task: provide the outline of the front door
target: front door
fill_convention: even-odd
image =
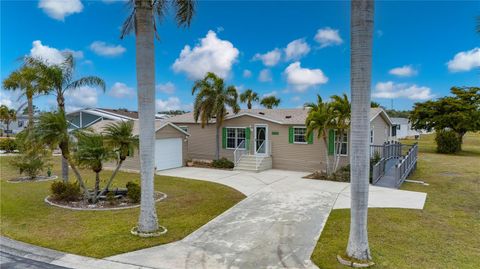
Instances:
[[[255,125],[255,154],[264,155],[267,153],[267,145],[268,147],[267,140],[267,132],[268,128],[267,125]]]

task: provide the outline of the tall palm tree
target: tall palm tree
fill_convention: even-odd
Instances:
[[[336,131],[335,140],[336,140],[335,151],[335,161],[333,170],[337,171],[340,159],[342,142],[347,134],[350,126],[351,110],[351,106],[347,95],[343,94],[342,96],[336,95],[331,96],[332,101],[331,104],[333,114],[332,121],[332,126],[334,126]]]
[[[229,106],[236,115],[239,112],[240,108],[238,104],[238,94],[236,88],[233,86],[226,86],[223,79],[217,76],[213,73],[209,72],[202,80],[196,80],[192,89],[192,95],[198,92],[195,98],[193,111],[194,113],[194,118],[197,123],[200,117],[202,129],[213,118],[215,118],[216,124],[216,159],[218,160],[220,156],[220,130],[226,115],[228,111],[226,106]]]
[[[246,91],[241,94],[240,95],[240,101],[243,103],[247,103],[247,105],[248,109],[252,109],[252,102],[258,102],[259,100],[258,94],[252,90],[251,89],[247,89]]]
[[[22,96],[26,96],[27,100],[28,118],[28,128],[31,129],[33,125],[34,121],[33,101],[34,95],[47,93],[49,90],[45,84],[43,83],[38,75],[37,70],[34,68],[24,65],[19,69],[12,72],[3,82],[3,88],[7,90],[21,90]]]
[[[65,93],[68,91],[72,91],[84,86],[89,86],[98,87],[105,91],[105,82],[100,77],[94,76],[90,76],[82,77],[74,81],[75,62],[72,53],[65,54],[65,61],[59,65],[52,65],[42,59],[28,56],[25,59],[26,65],[35,69],[43,84],[43,87],[48,87],[48,89],[56,95],[56,98],[59,112],[65,114]],[[66,181],[68,181],[68,158],[62,158],[62,178]],[[68,148],[69,140],[66,140],[62,143],[66,144],[65,148]],[[62,137],[68,137],[68,134],[63,134]]]
[[[351,150],[350,154],[351,176],[351,214],[349,238],[346,253],[351,258],[362,260],[371,260],[371,256],[369,247],[367,229],[368,202],[369,186],[369,136],[370,128],[369,113],[371,101],[371,74],[374,10],[374,0],[351,0],[351,7],[351,104]]]
[[[331,127],[332,117],[333,117],[332,108],[329,103],[323,101],[320,95],[317,95],[317,103],[306,103],[303,108],[309,109],[307,117],[305,122],[306,128],[306,138],[316,131],[318,132],[317,137],[324,142],[325,150],[324,149],[326,164],[326,170],[327,174],[331,174],[333,169],[331,169],[330,164],[330,159],[328,153],[328,132]]]
[[[118,122],[109,124],[103,128],[103,135],[105,140],[105,144],[111,148],[116,152],[117,156],[117,166],[106,185],[102,192],[98,194],[98,196],[102,195],[107,192],[117,173],[128,156],[132,153],[135,148],[138,148],[138,137],[135,135],[133,135],[133,128],[134,124],[133,121],[120,121]]]
[[[96,203],[98,199],[100,188],[100,173],[103,168],[103,162],[105,162],[113,159],[116,157],[115,153],[111,148],[106,146],[104,142],[104,138],[102,134],[91,133],[83,132],[76,132],[77,144],[77,149],[74,154],[74,157],[79,166],[90,169],[95,173],[95,182],[93,194],[91,197],[91,202]]]
[[[194,9],[195,2],[192,0],[174,0],[170,1],[158,0],[130,0],[129,3],[132,9],[132,11],[123,25],[122,30],[121,39],[134,30],[136,37],[136,65],[139,119],[139,127],[142,131],[139,136],[140,142],[139,152],[140,156],[141,184],[141,208],[137,230],[142,233],[150,233],[158,230],[158,221],[156,213],[154,198],[154,146],[155,140],[154,136],[155,106],[155,89],[154,36],[157,28],[155,21],[160,21],[164,18],[170,3],[174,6],[176,21],[179,26],[189,26],[194,14]]]
[[[6,106],[5,105],[1,105],[0,108],[0,121],[2,121],[6,126],[6,131],[9,131],[9,127],[11,122],[16,120],[16,110],[12,109],[10,109]],[[9,137],[9,132],[7,132],[7,137]]]
[[[273,109],[274,107],[278,107],[281,101],[281,99],[277,98],[274,96],[268,96],[263,98],[260,103],[262,105],[268,109]]]

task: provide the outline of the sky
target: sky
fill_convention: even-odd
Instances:
[[[172,9],[158,25],[159,40],[155,42],[156,105],[158,111],[182,109],[191,110],[193,99],[191,89],[194,81],[203,77],[206,72],[213,71],[240,92],[251,88],[262,97],[274,95],[281,99],[280,108],[299,108],[306,102],[315,101],[318,93],[325,99],[334,94],[349,93],[350,75],[350,6],[348,1],[197,1],[196,13],[189,28],[177,28]],[[135,61],[135,35],[120,39],[120,27],[130,11],[125,1],[105,0],[92,1],[70,0],[10,1],[1,0],[1,46],[0,73],[2,81],[13,71],[21,66],[20,57],[29,55],[42,58],[53,64],[62,62],[65,52],[73,53],[76,61],[75,78],[92,74],[104,79],[107,86],[105,92],[95,88],[85,87],[67,93],[67,110],[91,107],[137,109]],[[480,34],[475,32],[476,16],[480,15],[480,1],[376,1],[375,8],[372,78],[372,99],[387,108],[410,109],[414,103],[449,95],[451,86],[478,86],[480,81]],[[24,102],[16,91],[6,91],[2,88],[0,92],[0,103],[16,108]],[[36,97],[34,104],[42,110],[55,109],[55,96]]]

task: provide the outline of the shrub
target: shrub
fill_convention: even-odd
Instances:
[[[234,168],[234,163],[226,158],[222,157],[224,158],[218,159],[220,160],[215,160],[212,162],[212,166],[216,168],[227,168],[229,169]]]
[[[11,165],[19,169],[20,174],[25,174],[32,179],[35,179],[40,173],[44,169],[45,163],[44,159],[40,156],[35,156],[23,155],[16,158],[11,161]]]
[[[5,139],[0,139],[0,150],[2,150],[6,152],[6,153],[10,153],[16,150],[17,150],[17,144],[15,140],[16,139],[7,138],[3,138]]]
[[[127,190],[127,197],[134,203],[138,203],[140,202],[141,194],[141,189],[139,185],[139,184],[133,182],[129,182],[126,184]]]
[[[51,191],[52,195],[55,200],[67,201],[67,202],[71,201],[75,201],[79,199],[81,195],[80,186],[76,183],[70,183],[61,181],[57,181],[51,184]]]
[[[437,146],[437,151],[438,153],[442,153],[451,154],[459,152],[461,149],[461,143],[460,139],[457,134],[453,131],[449,130],[440,130],[442,131],[438,131],[437,130],[435,139]]]

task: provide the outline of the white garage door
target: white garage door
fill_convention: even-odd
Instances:
[[[162,170],[179,167],[183,166],[182,163],[182,138],[170,138],[168,139],[157,139],[155,143],[155,165],[158,170]]]

